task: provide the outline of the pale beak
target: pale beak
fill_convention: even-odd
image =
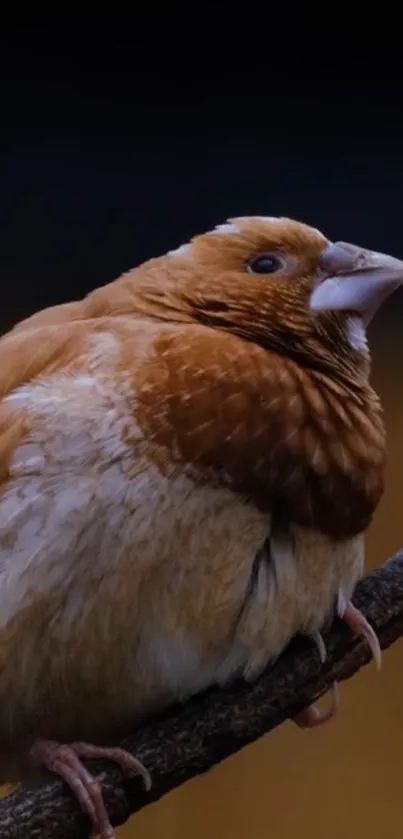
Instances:
[[[360,248],[345,242],[337,242],[328,246],[323,252],[319,261],[319,269],[324,275],[324,279],[315,287],[310,300],[310,308],[314,311],[351,311],[362,317],[365,325],[369,323],[383,302],[403,283],[403,262],[390,256]]]

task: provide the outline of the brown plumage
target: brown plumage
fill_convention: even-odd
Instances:
[[[313,636],[323,657],[320,629],[335,609],[379,651],[373,634],[349,601],[364,566],[364,535],[383,491],[386,442],[380,403],[369,382],[370,360],[363,327],[382,301],[403,280],[403,265],[394,259],[340,243],[333,245],[318,231],[289,219],[239,218],[162,257],[151,260],[80,301],[50,308],[20,323],[0,340],[0,739],[3,755],[0,770],[5,780],[36,762],[58,771],[70,783],[103,839],[113,838],[99,789],[79,761],[98,753],[106,733],[210,685],[240,676],[253,678],[277,656],[297,631]],[[105,751],[129,770],[147,772],[123,754]],[[321,720],[310,708],[296,721],[309,725]],[[75,742],[92,739],[99,747]]]

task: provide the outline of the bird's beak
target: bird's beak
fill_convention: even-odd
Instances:
[[[344,242],[337,242],[329,245],[323,252],[319,262],[319,269],[324,277],[315,288],[310,298],[310,308],[314,311],[327,311],[331,310],[350,311],[359,314],[367,326],[381,305],[403,282],[403,262],[390,256],[361,248]]]

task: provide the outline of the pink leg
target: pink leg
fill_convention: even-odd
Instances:
[[[341,600],[339,607],[339,614],[341,619],[345,621],[353,633],[364,638],[369,646],[378,669],[379,670],[381,666],[382,652],[376,634],[362,613],[350,602],[345,606]]]
[[[130,754],[119,748],[106,748],[92,745],[81,742],[64,745],[49,740],[37,740],[31,750],[31,759],[34,764],[41,765],[60,776],[68,785],[77,798],[82,810],[87,814],[91,821],[94,833],[104,839],[116,839],[115,832],[110,822],[103,800],[102,789],[100,784],[83,765],[81,759],[104,758],[115,762],[121,767],[125,774],[142,774],[146,789],[151,788],[151,776],[142,764]]]
[[[335,682],[332,687],[332,700],[330,706],[327,710],[322,712],[313,704],[299,712],[293,719],[293,721],[298,727],[305,728],[311,728],[325,723],[334,717],[338,713],[339,707],[339,692],[337,683]]]

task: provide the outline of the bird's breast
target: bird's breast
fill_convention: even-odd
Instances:
[[[355,574],[350,545],[333,549],[331,541],[299,530],[283,547],[272,540],[271,549],[256,566],[256,556],[271,533],[271,517],[239,494],[195,474],[185,466],[170,461],[168,450],[146,438],[133,419],[133,393],[92,375],[55,377],[15,392],[11,404],[30,415],[29,434],[14,453],[0,506],[0,625],[2,685],[4,696],[18,696],[25,717],[53,707],[53,717],[68,727],[67,699],[74,713],[83,697],[92,695],[101,726],[107,723],[111,715],[139,714],[241,672],[255,674],[263,664],[278,655],[293,633],[318,629],[342,584],[349,586]],[[60,697],[59,684],[72,695]]]

